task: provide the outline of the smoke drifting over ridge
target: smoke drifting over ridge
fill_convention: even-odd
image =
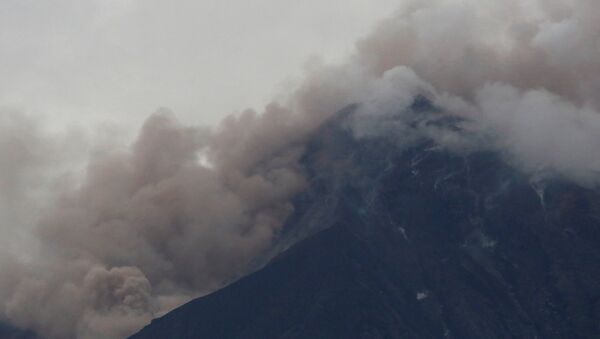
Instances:
[[[406,3],[395,15],[381,23],[374,32],[358,42],[356,51],[344,65],[311,64],[304,82],[286,98],[272,104],[259,113],[251,110],[226,118],[217,129],[180,126],[168,111],[151,115],[129,149],[109,149],[91,156],[84,176],[80,181],[56,175],[70,157],[56,158],[65,148],[64,137],[52,136],[26,118],[12,113],[1,125],[0,148],[4,233],[13,236],[21,224],[36,224],[31,237],[32,252],[26,259],[2,254],[0,265],[0,297],[2,317],[21,327],[32,329],[49,338],[121,338],[144,325],[154,316],[197,295],[213,290],[243,272],[250,261],[269,247],[292,208],[290,199],[309,185],[299,161],[306,141],[328,117],[350,104],[359,104],[351,126],[357,138],[386,134],[405,144],[426,133],[451,150],[464,152],[482,147],[498,149],[516,166],[535,175],[559,175],[591,188],[600,184],[600,25],[595,19],[600,12],[600,3],[591,0],[547,1],[438,0]],[[391,114],[407,114],[416,95],[424,95],[444,112],[462,117],[472,138],[427,127],[415,128],[402,123],[388,124],[385,118]],[[31,203],[43,211],[37,220],[28,220]]]

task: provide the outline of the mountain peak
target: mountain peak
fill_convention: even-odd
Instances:
[[[557,179],[534,183],[530,177],[507,164],[501,155],[489,150],[458,154],[437,146],[434,140],[423,138],[410,147],[399,146],[386,137],[358,139],[339,121],[322,128],[307,146],[302,162],[310,179],[310,188],[294,200],[295,211],[284,227],[271,260],[263,268],[215,293],[195,300],[155,321],[131,338],[144,339],[172,337],[181,338],[498,338],[514,337],[573,338],[600,336],[600,271],[596,268],[600,258],[600,201],[597,192]],[[426,112],[433,109],[425,99],[416,99],[414,106]],[[339,119],[349,119],[354,108],[349,108]]]

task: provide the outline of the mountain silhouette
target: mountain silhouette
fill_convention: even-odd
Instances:
[[[199,338],[206,339],[339,338],[600,338],[600,197],[595,190],[584,188],[561,178],[532,176],[512,166],[499,151],[487,150],[459,153],[450,151],[424,135],[407,146],[385,135],[356,138],[346,124],[356,108],[350,106],[316,132],[308,144],[302,161],[311,187],[294,200],[295,211],[284,226],[271,254],[261,268],[218,291],[194,300],[155,320],[130,339]],[[434,124],[460,133],[460,119],[441,115],[425,98],[417,98],[412,108],[418,124]]]

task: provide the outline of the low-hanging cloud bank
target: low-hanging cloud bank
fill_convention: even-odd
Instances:
[[[1,231],[15,237],[22,224],[36,224],[28,243],[32,246],[27,258],[4,254],[0,263],[0,297],[2,318],[51,338],[120,338],[138,329],[158,314],[194,296],[213,290],[243,272],[250,261],[269,247],[292,209],[291,198],[309,185],[299,162],[306,142],[324,120],[349,104],[360,104],[351,126],[357,138],[387,134],[404,143],[426,134],[454,151],[488,146],[503,152],[514,165],[532,174],[559,175],[591,188],[600,184],[600,42],[600,3],[590,0],[548,1],[441,0],[410,2],[357,43],[356,51],[344,65],[311,64],[302,85],[260,113],[250,110],[224,120],[217,129],[181,126],[168,112],[158,112],[146,121],[133,145],[125,149],[107,147],[88,156],[89,162],[82,179],[55,175],[68,159],[57,158],[68,143],[17,114],[0,124],[2,213],[9,216]],[[417,94],[426,96],[444,112],[464,117],[469,133],[486,142],[475,143],[459,134],[428,128],[416,129],[396,118],[396,124],[378,123],[391,114],[405,114]],[[42,212],[35,222],[24,217],[33,203]]]

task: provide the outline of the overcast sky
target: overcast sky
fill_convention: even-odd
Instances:
[[[369,31],[377,20],[389,15],[399,0],[344,0],[321,1],[317,0],[228,0],[224,1],[188,0],[161,1],[157,0],[1,0],[0,8],[0,105],[46,116],[54,127],[75,122],[80,125],[108,122],[127,125],[136,124],[161,106],[171,108],[183,122],[204,124],[215,122],[228,113],[250,107],[260,108],[292,79],[300,73],[304,63],[312,56],[320,56],[327,60],[336,60],[348,54],[357,38]]]

